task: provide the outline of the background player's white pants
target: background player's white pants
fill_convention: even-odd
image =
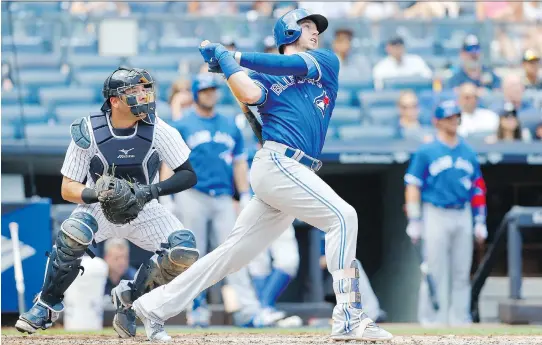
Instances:
[[[197,246],[201,257],[208,253],[208,240],[211,248],[214,248],[225,241],[228,235],[234,227],[237,216],[232,197],[228,195],[224,195],[213,197],[203,193],[195,189],[190,189],[175,195],[175,202],[178,207],[179,215],[184,225],[193,232],[196,238]],[[240,311],[243,315],[239,317],[247,322],[261,309],[260,304],[254,291],[252,285],[247,268],[243,268],[238,271],[227,276],[226,279],[227,284],[231,286],[236,295],[236,299],[242,309]],[[211,222],[211,229],[207,226]]]
[[[135,220],[128,224],[120,225],[113,224],[107,221],[102,211],[99,203],[87,205],[78,205],[74,212],[86,212],[92,215],[98,223],[98,230],[95,236],[95,241],[98,243],[109,238],[123,238],[148,251],[152,252],[161,249],[161,243],[166,243],[169,235],[174,231],[185,229],[181,221],[156,200],[152,200],[143,209]]]
[[[470,309],[471,294],[470,281],[470,274],[473,250],[473,231],[471,210],[469,204],[464,210],[444,209],[436,207],[431,204],[423,204],[423,234],[426,257],[429,272],[433,275],[435,282],[439,304],[439,311],[435,313],[430,302],[428,287],[424,279],[420,286],[418,312],[419,321],[423,324],[459,325],[471,322]]]
[[[283,271],[292,277],[296,276],[298,270],[300,258],[297,240],[295,236],[295,230],[292,224],[279,237],[279,238],[272,243],[268,249],[262,252],[249,263],[249,272],[252,276],[265,277],[269,275],[273,268],[282,270]],[[271,263],[271,257],[273,260]]]
[[[186,271],[167,284],[159,287],[138,299],[135,304],[145,316],[159,322],[170,318],[180,313],[203,290],[214,284],[222,278],[246,265],[281,235],[296,218],[326,232],[326,257],[330,272],[349,267],[356,254],[357,228],[357,215],[354,208],[337,195],[320,177],[300,163],[264,147],[258,151],[254,159],[251,171],[251,182],[255,195],[239,216],[233,230],[225,242],[216,249],[199,260]]]

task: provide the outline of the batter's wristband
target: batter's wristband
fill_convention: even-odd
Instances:
[[[232,55],[228,54],[226,56],[219,60],[219,63],[223,73],[224,73],[226,80],[228,80],[230,76],[240,71],[243,71],[243,69],[235,60]]]
[[[421,219],[421,207],[420,203],[416,202],[410,202],[406,204],[406,212],[408,219],[413,220],[417,220]]]

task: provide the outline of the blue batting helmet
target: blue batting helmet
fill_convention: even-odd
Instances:
[[[441,119],[447,118],[456,115],[461,115],[461,111],[459,107],[456,102],[457,101],[451,100],[450,100],[442,102],[436,109],[435,112],[435,118],[440,120]]]
[[[319,35],[326,30],[328,26],[328,20],[322,15],[318,14],[314,14],[305,9],[296,9],[288,12],[278,19],[274,27],[274,38],[278,49],[281,54],[283,54],[283,45],[290,44],[298,40],[301,35],[301,26],[297,23],[304,19],[311,19],[316,25]]]
[[[206,89],[215,88],[215,89],[219,87],[219,85],[213,75],[209,73],[205,74],[201,74],[197,75],[193,81],[192,85],[192,89],[193,97],[194,101],[197,102],[198,96],[198,92]]]

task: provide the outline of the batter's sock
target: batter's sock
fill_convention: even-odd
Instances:
[[[279,297],[284,291],[290,282],[292,278],[289,274],[279,269],[274,269],[267,279],[263,291],[262,289],[261,305],[268,307],[274,307],[276,302]]]
[[[259,301],[262,302],[262,294],[264,290],[269,276],[253,276],[252,278],[253,286],[257,295]]]

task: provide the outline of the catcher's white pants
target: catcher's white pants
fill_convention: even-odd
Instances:
[[[203,290],[246,265],[275,240],[292,224],[293,220],[297,218],[326,232],[326,253],[328,268],[331,272],[349,267],[356,254],[357,226],[356,210],[335,193],[332,188],[311,170],[294,160],[264,146],[255,156],[251,171],[251,182],[255,195],[239,216],[233,230],[224,243],[199,260],[186,271],[167,284],[159,287],[139,298],[135,303],[145,316],[159,322],[171,318],[179,313]]]
[[[98,230],[94,238],[97,243],[107,240],[109,238],[123,238],[148,251],[153,252],[161,248],[161,243],[167,242],[167,238],[173,231],[185,229],[182,223],[170,212],[162,205],[155,200],[151,200],[143,209],[135,220],[128,224],[118,225],[110,223],[105,217],[99,203],[87,205],[78,205],[73,212],[86,212],[92,215],[96,220],[98,224]]]

